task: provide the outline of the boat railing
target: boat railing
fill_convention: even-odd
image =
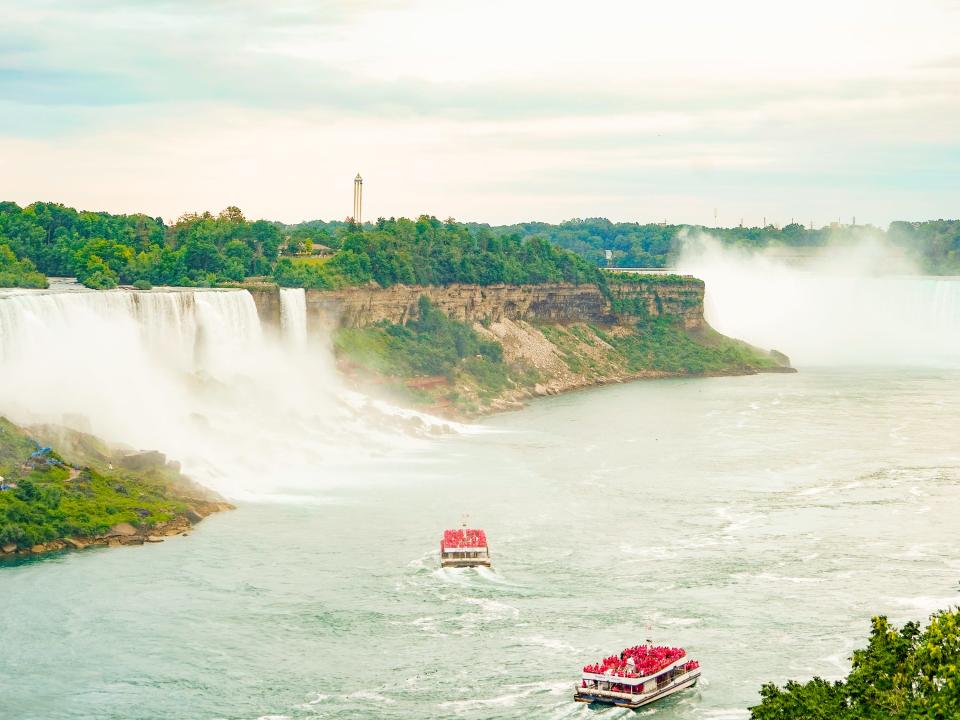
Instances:
[[[598,685],[584,687],[580,684],[575,684],[575,688],[579,691],[599,692],[625,698],[634,697],[656,691],[669,684],[693,672],[699,673],[700,667],[688,669],[682,666],[677,666],[670,670],[664,671],[657,675],[646,676],[643,683],[638,683],[636,678],[628,678],[617,676],[606,676],[601,680],[593,673],[583,679],[598,683]],[[599,683],[626,685],[636,683],[634,687],[645,687],[648,683],[653,684],[654,678],[656,681],[653,687],[637,692],[622,692],[600,687]],[[671,676],[667,678],[669,672],[673,672]]]

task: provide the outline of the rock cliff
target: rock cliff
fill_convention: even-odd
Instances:
[[[406,286],[380,287],[360,287],[329,291],[306,290],[307,325],[310,330],[366,327],[382,322],[402,324],[415,315],[419,297],[425,296],[449,317],[468,323],[488,323],[506,320],[565,324],[583,322],[610,325],[633,321],[638,315],[647,318],[670,316],[680,319],[687,330],[696,330],[703,326],[704,282],[692,277],[653,276],[638,281],[626,282],[611,281],[609,298],[595,285],[552,284],[511,286],[507,285],[482,286],[457,284],[440,287]],[[280,303],[277,288],[250,288],[263,323],[269,327],[280,326]]]

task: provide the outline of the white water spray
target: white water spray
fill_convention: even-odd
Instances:
[[[820,250],[798,266],[768,254],[725,247],[710,237],[700,237],[689,240],[678,264],[678,270],[702,278],[706,283],[705,317],[718,331],[764,348],[774,348],[788,354],[795,365],[870,365],[940,367],[960,367],[960,279],[919,275],[896,251],[876,243]]]
[[[303,496],[336,482],[353,481],[361,465],[396,464],[396,452],[420,442],[397,430],[411,414],[347,391],[338,380],[328,345],[307,337],[303,290],[282,293],[283,337],[276,343],[263,331],[252,297],[247,291],[177,290],[119,291],[14,291],[0,294],[0,412],[15,421],[65,423],[134,448],[157,449],[182,462],[185,471],[197,481],[235,499]]]

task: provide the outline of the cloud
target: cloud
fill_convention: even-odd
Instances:
[[[454,0],[229,1],[10,0],[0,35],[0,144],[8,154],[4,192],[54,199],[74,197],[109,208],[140,182],[163,215],[241,195],[278,217],[340,216],[339,177],[331,179],[329,201],[319,198],[321,173],[371,174],[370,187],[383,189],[383,214],[427,211],[479,218],[500,213],[503,218],[692,213],[683,220],[708,221],[717,202],[738,203],[734,214],[824,213],[824,221],[836,215],[830,204],[858,205],[857,213],[883,223],[895,211],[887,192],[900,188],[898,216],[924,211],[949,194],[949,171],[956,158],[959,71],[952,35],[957,10],[934,0],[920,0],[907,12],[894,0],[809,1],[800,9],[754,0],[714,3],[684,0],[661,6],[606,0],[585,4]],[[317,183],[301,200],[277,178]],[[58,164],[56,179],[29,166],[30,156]],[[181,171],[218,187],[180,179]]]

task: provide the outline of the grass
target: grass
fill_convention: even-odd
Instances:
[[[417,317],[404,324],[383,323],[367,328],[341,329],[335,337],[335,347],[338,353],[375,372],[402,377],[433,376],[444,375],[451,379],[459,372],[466,372],[474,376],[485,386],[498,386],[506,382],[506,372],[500,343],[482,337],[469,325],[449,318],[431,304],[427,298],[420,297]]]
[[[102,534],[115,524],[125,522],[137,527],[147,528],[166,521],[188,509],[188,501],[174,491],[174,484],[181,480],[177,471],[163,465],[143,470],[110,469],[107,459],[82,468],[72,466],[54,450],[36,456],[37,445],[28,432],[0,417],[0,473],[8,484],[16,484],[16,488],[0,491],[0,544],[13,543],[22,548],[66,537],[83,537]]]
[[[717,372],[743,371],[776,366],[776,362],[745,343],[723,336],[710,329],[693,335],[687,332],[677,323],[671,319],[662,317],[649,322],[638,324],[634,333],[622,336],[612,336],[605,339],[626,359],[627,368],[633,372],[648,370],[676,373],[703,374]]]

